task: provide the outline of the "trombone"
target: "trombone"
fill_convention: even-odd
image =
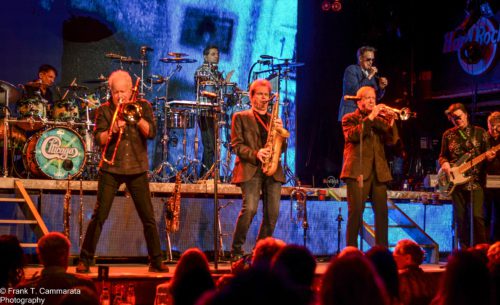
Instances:
[[[104,148],[102,152],[101,159],[98,167],[99,169],[106,163],[110,165],[114,165],[114,163],[119,145],[123,134],[124,128],[119,128],[118,136],[113,152],[111,159],[106,159],[106,154],[110,143],[113,137],[112,134],[113,127],[119,117],[125,121],[130,124],[136,124],[140,119],[142,115],[142,108],[136,100],[139,86],[140,78],[137,78],[136,83],[133,89],[131,99],[132,103],[124,103],[121,97],[113,115],[111,123],[108,132],[108,136],[107,141]]]

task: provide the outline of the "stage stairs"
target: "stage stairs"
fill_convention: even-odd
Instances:
[[[14,180],[15,191],[16,197],[0,197],[0,204],[17,203],[24,216],[25,219],[0,219],[0,225],[29,225],[35,234],[38,240],[43,236],[49,232],[43,220],[31,198],[28,193],[24,187],[23,183],[19,180]],[[36,248],[37,244],[35,243],[23,243],[21,240],[21,246],[27,248]]]
[[[439,248],[437,243],[417,224],[406,214],[399,208],[396,205],[392,200],[388,199],[387,203],[388,207],[388,216],[395,224],[388,226],[389,236],[391,236],[391,230],[401,229],[425,251],[426,255],[426,262],[435,264],[439,262]],[[374,224],[370,224],[365,221],[363,221],[362,235],[361,236],[371,248],[375,245],[375,233]],[[394,248],[396,244],[389,244],[389,248]],[[365,209],[370,205],[366,204]]]

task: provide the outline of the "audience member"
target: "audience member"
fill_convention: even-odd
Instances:
[[[363,257],[364,255],[364,253],[356,247],[352,246],[347,246],[338,254],[337,258],[339,258],[349,256],[356,256]]]
[[[69,260],[70,242],[67,237],[58,232],[51,232],[42,237],[38,242],[37,248],[37,252],[39,259],[43,265],[43,268],[40,275],[35,274],[32,278],[22,282],[15,288],[36,288],[27,290],[32,293],[31,297],[40,297],[45,299],[45,304],[57,304],[65,294],[59,293],[43,293],[52,289],[73,289],[78,286],[82,286],[87,287],[96,292],[95,284],[87,277],[79,275],[67,273]],[[24,293],[21,297],[27,297]]]
[[[287,244],[281,240],[277,239],[273,237],[266,237],[266,238],[258,240],[254,249],[252,255],[245,255],[240,259],[235,262],[231,265],[233,274],[236,274],[248,269],[252,266],[257,266],[261,268],[269,269],[274,255],[282,248]]]
[[[433,305],[486,305],[490,304],[490,282],[488,270],[479,254],[472,251],[455,251],[450,257],[448,262],[446,271],[442,279],[438,293],[431,303]]]
[[[365,256],[371,261],[375,268],[378,274],[384,283],[390,300],[390,304],[397,305],[395,304],[400,304],[399,289],[398,272],[395,260],[391,252],[386,247],[382,246],[374,246],[367,252]]]
[[[394,250],[393,255],[399,271],[399,292],[401,302],[406,305],[425,305],[429,304],[435,295],[437,289],[436,280],[437,278],[425,274],[425,273],[420,267],[424,259],[424,253],[418,244],[411,240],[407,239],[403,239],[398,242]]]
[[[82,286],[78,286],[74,289],[79,289],[80,293],[78,294],[67,294],[62,297],[58,305],[99,305],[99,298],[96,292],[88,287]],[[134,305],[136,304],[131,304]]]
[[[201,295],[206,292],[215,289],[215,285],[210,272],[207,258],[203,252],[196,248],[191,248],[183,253],[176,267],[173,278],[168,283],[157,285],[157,294],[166,294],[170,296],[173,301],[169,304],[178,305],[191,305],[195,304]]]
[[[356,255],[349,255],[342,257],[333,259],[324,275],[319,297],[321,305],[388,305],[389,301],[385,287],[373,266],[367,258]]]
[[[315,259],[309,250],[305,247],[297,245],[286,245],[274,255],[272,262],[272,271],[279,274],[288,281],[291,286],[296,287],[295,289],[299,292],[301,297],[303,297],[305,304],[313,304],[314,297],[313,284],[316,267],[316,263]]]
[[[491,304],[500,304],[500,241],[498,241],[489,247],[487,254],[488,256],[488,268],[490,273],[492,286],[491,287]]]
[[[12,235],[0,235],[0,288],[4,288],[13,287],[17,285],[24,277],[24,256],[22,248],[19,241],[16,236]]]

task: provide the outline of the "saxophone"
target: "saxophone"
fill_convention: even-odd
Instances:
[[[289,131],[281,127],[277,127],[275,123],[275,119],[279,117],[279,96],[280,95],[276,94],[276,100],[273,106],[270,120],[267,140],[264,148],[270,148],[271,153],[268,158],[265,158],[262,164],[262,169],[264,174],[268,176],[272,176],[276,171],[278,167],[280,159],[281,151],[282,144],[284,139],[288,138],[290,135]]]
[[[185,167],[176,174],[176,178],[175,183],[174,190],[171,197],[167,200],[166,205],[165,222],[166,220],[166,231],[169,233],[177,232],[180,226],[179,219],[180,214],[181,194],[180,189],[181,191],[181,184],[182,180],[181,177],[183,173],[188,169]]]

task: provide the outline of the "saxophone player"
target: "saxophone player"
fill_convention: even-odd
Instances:
[[[244,253],[242,247],[246,240],[247,232],[257,211],[261,191],[263,203],[263,216],[258,235],[257,240],[272,236],[275,228],[279,213],[281,192],[281,186],[286,180],[280,163],[275,173],[269,176],[265,175],[262,169],[262,163],[271,157],[271,149],[266,146],[267,138],[271,123],[278,129],[283,127],[281,119],[277,117],[271,122],[271,116],[268,112],[268,107],[271,97],[272,85],[267,79],[257,79],[250,86],[251,109],[235,113],[232,120],[231,133],[231,146],[237,156],[233,173],[232,183],[240,185],[243,197],[242,207],[237,220],[233,237],[231,253],[232,260],[237,260],[242,257]]]

